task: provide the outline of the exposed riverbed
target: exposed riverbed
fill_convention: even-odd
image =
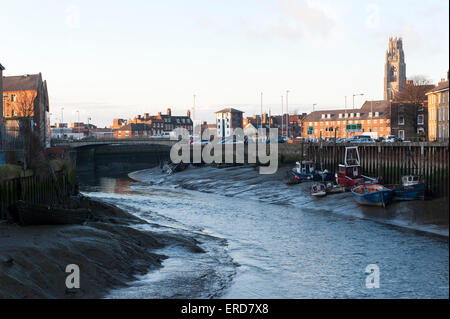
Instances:
[[[112,203],[149,222],[135,227],[153,232],[162,231],[196,238],[204,251],[201,255],[172,245],[157,252],[167,256],[162,268],[140,277],[127,288],[113,291],[108,297],[113,298],[310,298],[448,298],[448,204],[445,200],[403,203],[395,203],[386,209],[361,207],[355,204],[349,193],[332,195],[320,200],[310,198],[307,184],[287,186],[282,183],[283,170],[276,175],[260,175],[253,167],[220,169],[205,167],[192,169],[170,176],[162,175],[158,168],[135,172],[127,176],[102,178],[82,177],[81,189],[86,195]],[[365,284],[365,267],[370,264],[379,265],[381,285],[380,289],[366,289]]]

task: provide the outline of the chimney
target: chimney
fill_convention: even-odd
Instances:
[[[191,111],[189,110],[187,110],[187,117],[189,117],[190,119],[191,115]]]
[[[158,112],[158,116],[161,117],[162,113],[161,115],[161,112]]]
[[[171,116],[171,110],[169,107],[167,110],[167,115],[170,116]]]
[[[267,113],[263,113],[263,122],[262,120],[263,124],[267,124]]]

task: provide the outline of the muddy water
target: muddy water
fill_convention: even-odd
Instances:
[[[387,208],[363,208],[355,204],[350,194],[335,194],[322,199],[312,199],[307,192],[309,185],[285,186],[282,181],[283,170],[276,175],[262,176],[252,167],[219,169],[205,167],[190,169],[172,176],[161,175],[159,168],[136,172],[126,176],[118,177],[82,179],[82,191],[86,194],[115,204],[151,222],[142,228],[195,236],[206,253],[199,254],[175,247],[161,251],[169,257],[161,270],[139,278],[127,288],[111,292],[110,298],[386,298],[449,298],[448,219],[448,202],[443,201],[403,203],[396,203]],[[376,264],[380,270],[380,289],[367,289],[365,268],[370,264]]]

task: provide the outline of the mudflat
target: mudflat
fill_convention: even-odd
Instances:
[[[83,225],[59,226],[36,226],[24,227],[4,222],[0,223],[0,298],[101,298],[114,288],[125,287],[139,275],[143,275],[162,266],[162,261],[168,257],[157,253],[157,250],[171,244],[183,246],[200,254],[202,250],[194,239],[183,238],[168,234],[137,230],[133,226],[146,222],[114,206],[82,197],[75,206],[82,207],[90,207],[95,218]],[[80,289],[67,289],[66,278],[71,274],[66,272],[66,267],[73,264],[80,267]]]

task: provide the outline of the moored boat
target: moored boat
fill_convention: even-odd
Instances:
[[[347,191],[346,190],[344,186],[338,184],[334,184],[330,182],[326,184],[326,190],[327,194],[343,193]]]
[[[313,184],[311,188],[311,192],[310,194],[315,197],[323,197],[327,195],[326,188],[327,187],[323,184]]]
[[[296,162],[296,167],[292,168],[288,173],[288,175],[293,183],[310,182],[315,181],[317,182],[330,181],[334,180],[334,176],[326,170],[322,171],[316,169],[316,164],[312,161],[303,161],[299,162]]]
[[[354,186],[368,182],[375,183],[381,183],[381,179],[368,177],[361,174],[361,168],[359,152],[357,145],[352,147],[346,147],[345,150],[344,164],[339,164],[338,171],[336,175],[336,183],[343,186],[348,190],[351,190]]]
[[[402,178],[402,185],[390,185],[385,187],[393,190],[394,194],[394,198],[398,200],[411,200],[420,199],[424,197],[425,189],[425,185],[424,181],[421,181],[418,175],[403,175]]]
[[[392,201],[394,194],[392,190],[378,184],[374,184],[364,183],[366,184],[361,184],[352,188],[351,191],[355,199],[358,203],[362,205],[375,206],[380,206],[385,207]]]

